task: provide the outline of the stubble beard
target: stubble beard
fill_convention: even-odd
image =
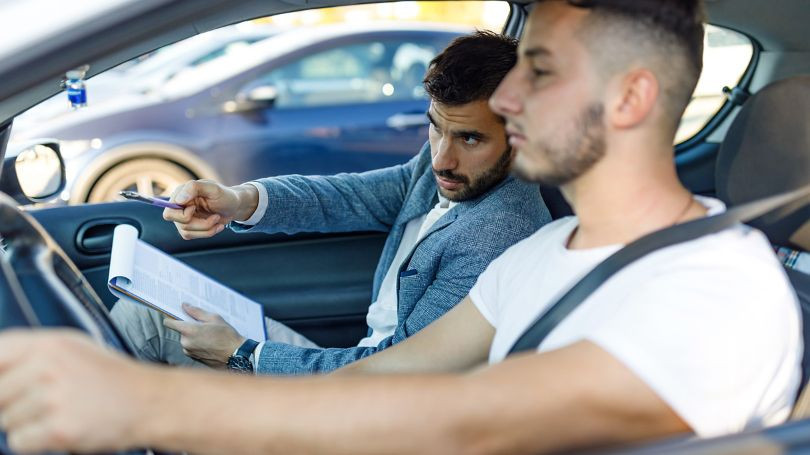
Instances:
[[[465,185],[459,190],[450,195],[439,186],[439,193],[444,197],[453,202],[460,202],[475,199],[481,196],[503,180],[509,173],[511,169],[512,159],[512,149],[510,147],[502,154],[494,165],[475,178],[471,183],[466,183],[471,179],[465,179]],[[443,174],[437,173],[434,170],[434,174]]]
[[[552,186],[562,186],[581,176],[590,169],[604,157],[606,148],[604,125],[603,121],[604,113],[604,108],[602,104],[591,104],[579,115],[572,133],[567,138],[562,146],[555,146],[545,142],[536,142],[528,146],[536,149],[533,153],[543,155],[551,166],[549,170],[532,169],[531,164],[524,156],[516,160],[512,170],[513,174],[526,181]]]

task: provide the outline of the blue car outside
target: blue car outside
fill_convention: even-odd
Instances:
[[[184,68],[194,67],[248,45],[270,37],[280,32],[279,28],[249,23],[240,23],[204,33],[164,47],[112,68],[90,79],[87,84],[92,95],[88,102],[92,105],[102,103],[129,93],[144,93],[165,82]],[[15,135],[25,134],[24,130],[29,127],[41,124],[63,115],[71,115],[71,111],[64,92],[40,103],[14,119]]]
[[[427,138],[426,110],[430,104],[421,84],[429,61],[456,37],[470,30],[438,27],[399,28],[385,27],[362,29],[331,26],[285,32],[177,74],[150,93],[129,95],[77,111],[37,128],[29,128],[20,139],[51,137],[61,141],[69,185],[61,198],[72,203],[110,201],[119,190],[130,189],[154,195],[168,194],[174,185],[188,178],[211,178],[230,185],[265,176],[289,174],[327,174],[364,171],[405,162],[416,154]]]

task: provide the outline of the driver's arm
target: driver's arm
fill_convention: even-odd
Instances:
[[[58,450],[93,451],[145,446],[198,453],[412,453],[527,452],[554,451],[618,443],[687,431],[688,427],[638,376],[598,346],[586,340],[551,352],[522,354],[472,373],[384,376],[315,377],[292,379],[245,377],[227,374],[145,366],[106,351],[75,332],[29,332],[0,333],[0,425],[9,432],[9,442],[16,451]]]
[[[332,375],[386,373],[427,373],[464,371],[482,364],[486,361],[495,330],[481,314],[470,299],[467,297],[452,309],[419,332],[396,344],[387,349],[348,365],[336,371]]]

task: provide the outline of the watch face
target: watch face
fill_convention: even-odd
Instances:
[[[249,359],[243,356],[231,356],[228,360],[228,368],[238,372],[249,373],[253,373],[253,366]]]

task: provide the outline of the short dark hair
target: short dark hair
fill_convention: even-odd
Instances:
[[[442,52],[431,61],[424,82],[425,90],[433,101],[449,106],[457,106],[476,101],[488,99],[511,68],[515,65],[517,58],[517,40],[488,31],[476,31],[475,33],[457,38]]]
[[[661,87],[665,105],[677,127],[677,123],[688,103],[702,70],[702,61],[705,17],[702,0],[567,0],[569,5],[591,10],[591,16],[585,21],[585,27],[594,29],[590,39],[594,54],[603,60],[613,59],[604,66],[629,64],[641,55],[659,71],[657,75],[663,82]]]

